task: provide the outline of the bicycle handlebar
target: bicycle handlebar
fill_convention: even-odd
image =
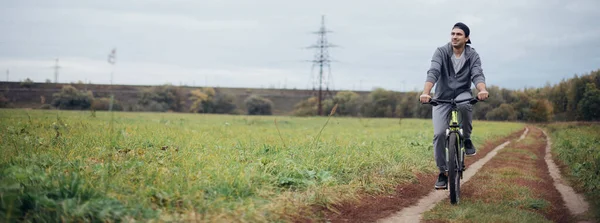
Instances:
[[[469,101],[469,103],[473,105],[480,101],[479,99],[475,98],[470,98],[459,100],[447,100],[437,99],[431,98],[429,102],[423,103],[421,104],[430,104],[434,106],[436,106],[440,104],[450,104],[454,103],[456,104],[464,102]]]

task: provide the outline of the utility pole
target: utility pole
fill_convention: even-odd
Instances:
[[[363,80],[361,79],[359,82],[359,91],[362,91],[363,90],[362,87]]]
[[[406,84],[406,81],[404,80],[401,81],[402,85],[402,92],[406,92],[406,86],[405,88]]]
[[[55,61],[55,66],[53,67],[54,69],[54,82],[57,83],[58,83],[59,70],[60,68],[59,64],[59,60],[57,57]]]
[[[329,79],[331,79],[331,69],[330,65],[331,61],[329,55],[329,47],[337,47],[334,45],[329,43],[325,34],[332,31],[327,30],[325,26],[325,17],[326,16],[322,15],[321,24],[320,30],[313,33],[318,35],[317,43],[307,48],[312,48],[317,49],[314,58],[311,62],[313,63],[313,68],[317,65],[319,66],[318,89],[318,115],[321,116],[323,115],[322,109],[323,93],[323,69],[326,65],[329,69]],[[329,81],[327,80],[325,81],[326,87],[325,91],[330,94],[329,89]],[[315,90],[314,83],[313,84],[313,92]]]
[[[112,110],[114,101],[113,82],[113,78],[114,74],[116,59],[116,48],[113,48],[113,49],[109,55],[108,58],[108,63],[112,64],[111,65],[111,75],[110,79],[111,91],[111,98],[109,106],[109,110],[111,113],[112,115]],[[112,132],[112,128],[111,126],[111,130]],[[111,117],[112,119],[112,116]]]
[[[116,48],[113,48],[113,49],[109,55],[108,60],[108,64],[109,62],[112,66],[111,73],[110,84],[113,85],[114,67],[115,67],[114,65],[116,62]]]
[[[9,69],[7,69],[6,72],[6,82],[10,81],[9,80]]]

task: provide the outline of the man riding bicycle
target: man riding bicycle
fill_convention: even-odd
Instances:
[[[451,41],[445,45],[437,48],[432,57],[430,69],[428,70],[423,92],[419,99],[423,103],[428,103],[431,99],[431,90],[435,84],[435,99],[452,100],[450,99],[460,100],[472,97],[471,88],[471,82],[475,85],[479,92],[477,96],[478,100],[485,100],[488,96],[480,58],[475,49],[466,44],[471,44],[470,36],[470,29],[464,24],[459,22],[454,25],[451,32]],[[434,129],[433,145],[434,149],[434,157],[440,172],[434,188],[443,189],[447,187],[445,143],[446,132],[445,131],[448,127],[448,115],[451,109],[451,104],[440,104],[432,107],[432,118]],[[476,154],[476,149],[473,145],[470,139],[472,128],[472,106],[468,101],[463,103],[459,104],[460,117],[464,133],[466,154],[468,156],[472,156]]]

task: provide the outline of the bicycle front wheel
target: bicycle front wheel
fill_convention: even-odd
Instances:
[[[457,133],[452,133],[449,138],[448,145],[448,181],[450,193],[450,198],[451,204],[458,204],[460,196],[460,179],[459,168],[463,168],[459,165],[458,152],[459,150]]]

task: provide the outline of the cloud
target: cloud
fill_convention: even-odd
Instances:
[[[597,1],[593,0],[571,0],[573,1],[568,1],[565,8],[571,12],[576,13],[597,13],[600,9],[600,5]]]
[[[250,20],[201,20],[193,16],[187,15],[157,14],[130,12],[119,13],[112,17],[106,17],[116,22],[122,22],[129,23],[133,26],[151,26],[149,27],[159,26],[176,27],[184,29],[188,29],[208,31],[221,30],[237,30],[235,31],[254,29],[258,28],[260,24],[256,21]]]
[[[448,42],[450,29],[455,22],[462,21],[470,26],[473,44],[481,56],[483,65],[490,84],[511,88],[543,84],[525,78],[541,78],[556,82],[565,77],[599,68],[596,54],[600,49],[600,32],[595,21],[600,21],[600,2],[593,0],[501,0],[479,1],[464,0],[392,1],[381,0],[365,1],[316,1],[291,2],[271,0],[247,1],[220,0],[192,1],[124,1],[116,0],[94,1],[7,1],[0,10],[0,25],[5,31],[0,37],[0,70],[11,69],[11,78],[20,79],[31,77],[39,81],[53,77],[54,58],[61,58],[61,79],[68,82],[86,79],[96,83],[109,83],[110,69],[106,61],[107,54],[114,46],[119,50],[114,82],[122,84],[205,83],[222,86],[257,87],[275,85],[312,89],[311,64],[301,61],[313,59],[314,51],[301,48],[316,43],[318,37],[311,33],[319,28],[321,15],[325,14],[327,27],[335,32],[328,34],[329,42],[342,46],[330,50],[330,55],[340,62],[332,63],[333,85],[339,89],[370,89],[376,86],[397,90],[422,88],[434,49]]]
[[[99,84],[109,84],[112,71],[114,83],[123,83],[141,85],[149,85],[170,83],[177,85],[182,84],[200,86],[210,85],[217,86],[242,87],[258,87],[281,86],[305,88],[303,81],[295,71],[265,68],[244,68],[222,69],[211,69],[186,67],[168,64],[164,64],[137,62],[124,64],[117,64],[114,68],[104,60],[97,60],[86,58],[67,57],[59,60],[59,82],[64,83],[81,81]],[[13,77],[9,81],[19,81],[29,78],[37,82],[43,82],[48,79],[54,82],[54,60],[0,60],[0,67],[9,67]]]

